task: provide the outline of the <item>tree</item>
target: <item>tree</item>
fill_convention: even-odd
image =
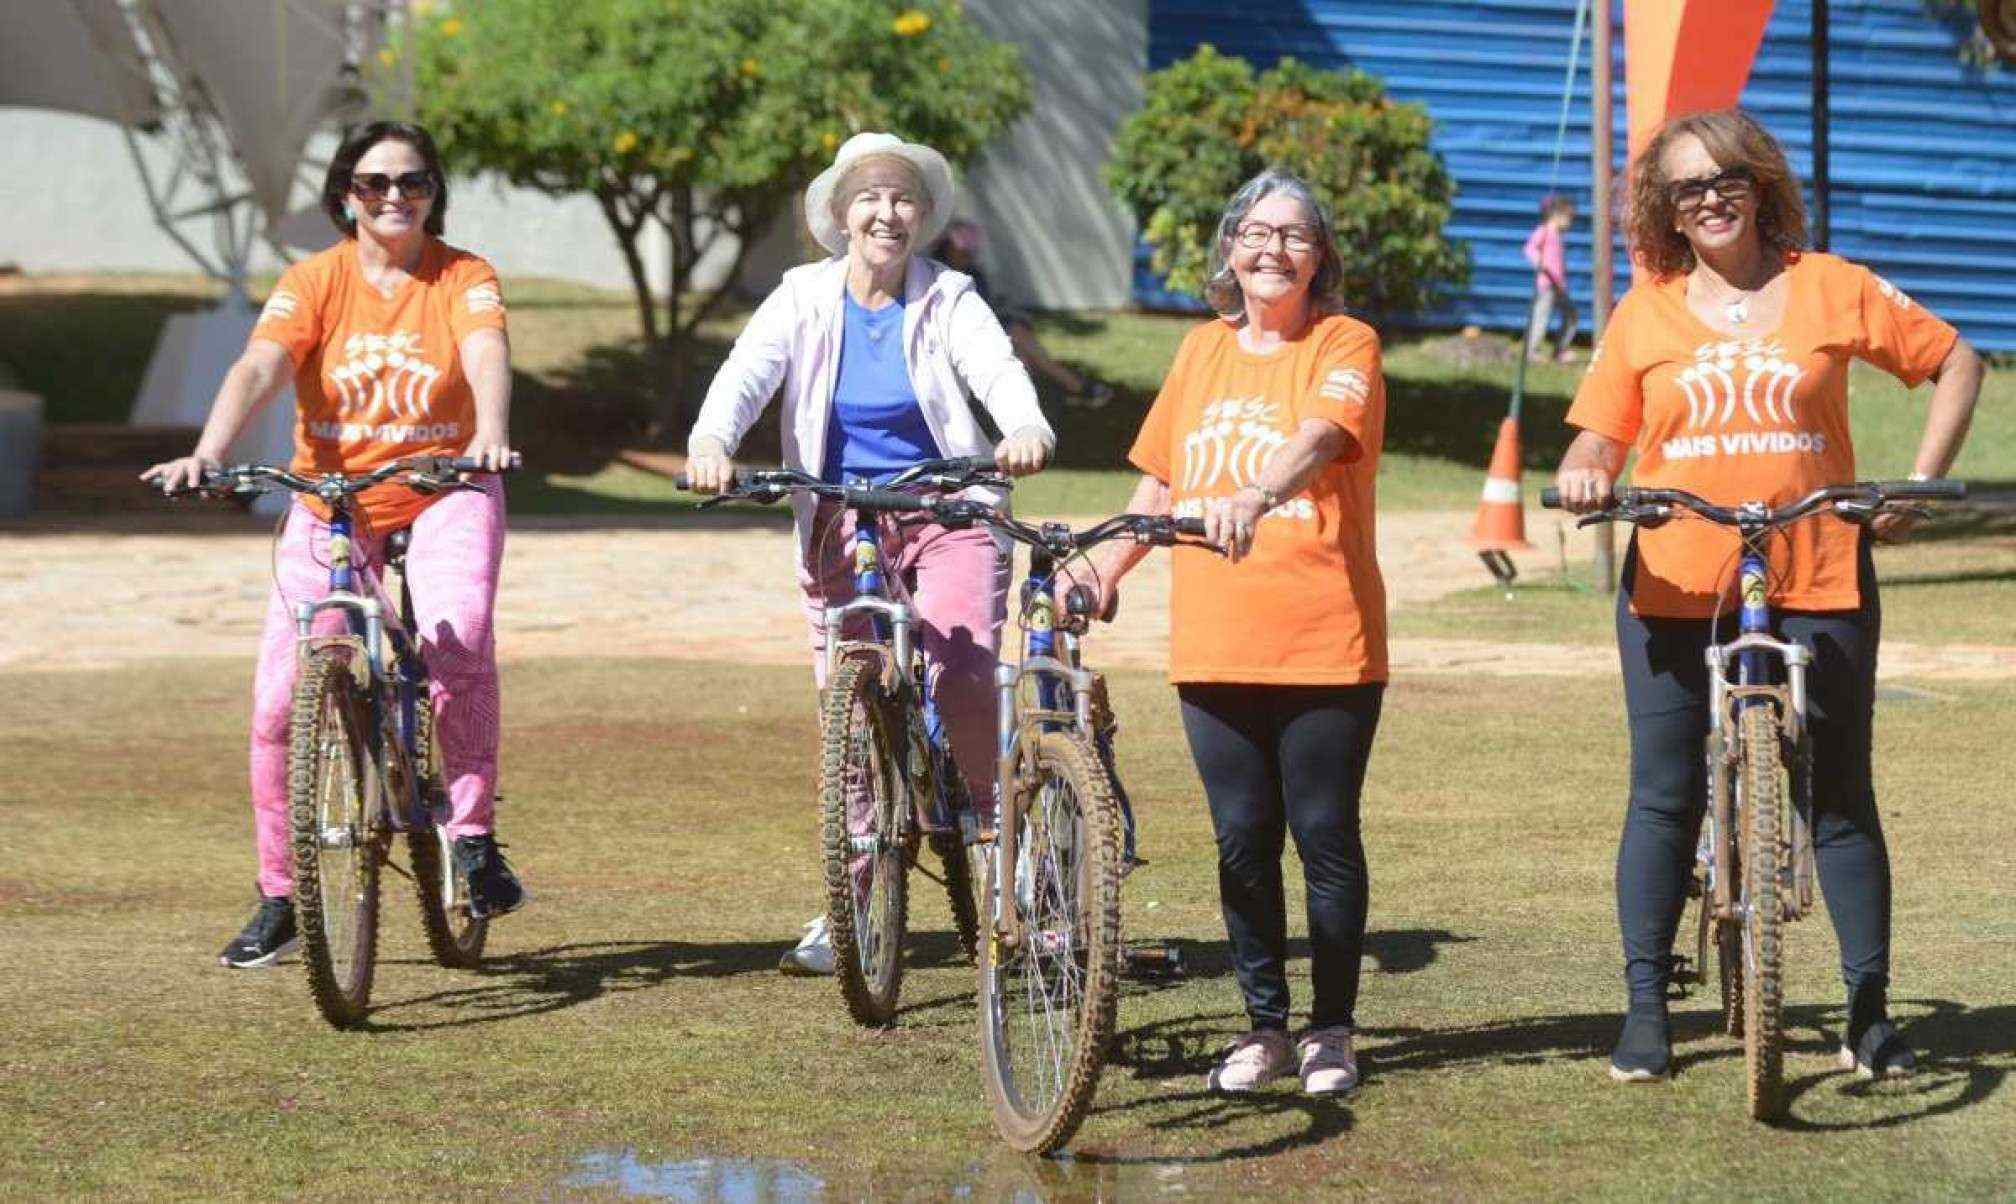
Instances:
[[[387,49],[387,67],[411,69],[413,113],[435,133],[451,171],[489,171],[556,196],[582,192],[594,195],[622,249],[647,343],[662,355],[668,379],[657,420],[667,436],[684,426],[683,393],[695,328],[715,312],[726,290],[696,296],[694,269],[723,238],[735,247],[729,281],[738,277],[752,243],[777,220],[844,139],[861,130],[885,130],[934,146],[955,163],[969,159],[1028,108],[1028,80],[1015,47],[988,40],[951,0],[482,0],[453,6],[417,4],[404,38]],[[647,279],[640,238],[654,222],[668,234],[670,300],[662,324]]]
[[[1423,106],[1391,102],[1379,80],[1363,72],[1319,71],[1287,57],[1257,77],[1251,64],[1205,45],[1194,56],[1148,76],[1144,106],[1122,124],[1107,172],[1108,183],[1135,218],[1153,250],[1153,266],[1177,290],[1201,295],[1222,207],[1242,183],[1271,166],[1303,177],[1332,212],[1344,271],[1344,293],[1353,308],[1380,314],[1417,310],[1431,305],[1442,290],[1468,279],[1468,253],[1442,233],[1452,212],[1453,182],[1429,144],[1430,120]]]

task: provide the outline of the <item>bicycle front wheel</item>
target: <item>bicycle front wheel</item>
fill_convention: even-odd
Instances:
[[[380,777],[368,739],[368,708],[352,674],[349,649],[322,648],[307,658],[301,668],[292,705],[289,759],[289,808],[297,916],[307,977],[316,1006],[332,1026],[349,1027],[361,1021],[368,1005],[375,968],[380,869],[389,840],[381,819]]]
[[[471,916],[465,879],[458,872],[440,811],[446,802],[445,784],[430,708],[422,698],[415,760],[421,767],[421,793],[436,821],[408,829],[407,843],[426,941],[437,964],[450,969],[473,969],[480,965],[487,934],[487,920]]]
[[[1001,911],[1020,914],[1022,938],[1015,948],[1004,948],[996,933],[981,947],[980,1021],[985,1083],[997,1128],[1009,1145],[1023,1152],[1048,1153],[1067,1143],[1089,1111],[1116,1022],[1120,923],[1120,820],[1107,775],[1087,742],[1067,733],[1048,733],[1039,739],[1022,810],[1004,813],[1003,824],[1014,823],[1018,853],[1003,882],[996,857],[987,864],[989,900],[999,891]]]
[[[903,972],[903,943],[907,922],[907,870],[914,840],[908,813],[908,785],[901,760],[905,736],[893,702],[882,691],[879,660],[866,654],[845,657],[829,682],[823,709],[820,790],[828,930],[835,957],[835,972],[848,1013],[861,1025],[886,1027],[895,1017]]]
[[[1782,923],[1781,868],[1784,863],[1782,775],[1778,723],[1774,708],[1755,704],[1741,711],[1737,768],[1742,789],[1742,927],[1744,1040],[1749,1115],[1758,1120],[1774,1119],[1782,1110]]]

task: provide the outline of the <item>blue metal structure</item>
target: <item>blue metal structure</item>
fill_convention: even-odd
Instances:
[[[1149,66],[1164,67],[1207,43],[1266,67],[1285,55],[1328,68],[1358,67],[1382,78],[1395,99],[1424,103],[1437,124],[1434,143],[1460,187],[1450,233],[1468,244],[1474,261],[1471,282],[1448,308],[1407,319],[1440,326],[1473,322],[1499,329],[1523,328],[1533,277],[1520,252],[1548,185],[1576,0],[1363,0],[1149,0]],[[2016,69],[1983,72],[1959,61],[1961,28],[1928,15],[1920,0],[1831,0],[1832,250],[1874,267],[1986,349],[2016,352]],[[1781,139],[1803,177],[1810,168],[1811,0],[1779,0],[1743,100]],[[1586,39],[1569,119],[1561,182],[1583,211],[1568,241],[1571,286],[1585,312],[1592,293],[1589,221],[1590,79]],[[1626,145],[1621,3],[1615,65],[1615,145]],[[1137,299],[1149,305],[1196,304],[1162,290],[1145,268],[1137,272]],[[1617,295],[1629,285],[1629,268],[1619,245]]]

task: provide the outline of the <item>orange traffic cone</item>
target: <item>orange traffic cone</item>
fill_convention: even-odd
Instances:
[[[1528,550],[1532,547],[1525,539],[1521,498],[1519,432],[1517,420],[1507,417],[1501,424],[1474,524],[1470,543],[1478,552]]]

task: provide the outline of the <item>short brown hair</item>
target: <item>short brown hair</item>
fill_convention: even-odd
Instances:
[[[1631,175],[1628,221],[1632,254],[1656,276],[1668,277],[1692,270],[1696,255],[1686,237],[1674,228],[1675,210],[1663,164],[1663,155],[1676,139],[1689,134],[1699,139],[1720,168],[1748,170],[1755,184],[1757,229],[1767,248],[1786,254],[1805,248],[1808,235],[1801,188],[1777,139],[1750,115],[1735,107],[1672,118],[1659,127],[1635,162]]]
[[[379,120],[352,131],[343,141],[330,161],[322,191],[322,207],[340,233],[347,237],[355,237],[357,223],[349,216],[345,199],[348,195],[355,166],[369,150],[384,141],[399,141],[411,146],[422,159],[425,171],[432,177],[436,189],[423,229],[430,235],[441,237],[445,230],[445,214],[448,208],[449,188],[437,146],[427,130],[417,124]]]

